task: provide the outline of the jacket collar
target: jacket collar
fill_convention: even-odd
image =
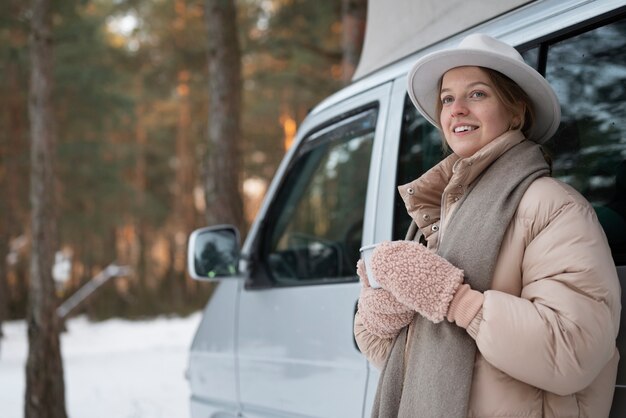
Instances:
[[[506,132],[498,137],[469,157],[460,159],[456,154],[451,154],[418,178],[404,185],[398,187],[399,192],[405,204],[407,211],[427,238],[431,231],[428,227],[438,222],[441,214],[441,205],[448,205],[456,200],[466,191],[468,186],[490,165],[509,149],[525,140],[524,135],[518,130]],[[445,201],[442,201],[442,195],[446,192]]]
[[[508,131],[498,137],[469,157],[457,159],[452,168],[452,175],[451,182],[459,177],[463,177],[462,181],[470,185],[483,171],[509,149],[526,139],[518,129],[513,131]]]

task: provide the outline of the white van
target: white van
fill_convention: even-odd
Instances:
[[[594,205],[608,237],[623,288],[626,284],[626,0],[576,0],[432,2],[370,0],[368,31],[357,80],[316,107],[302,123],[294,145],[279,168],[243,247],[239,250],[238,233],[230,226],[217,226],[194,231],[189,242],[189,271],[196,279],[221,280],[205,310],[191,348],[187,374],[191,390],[191,416],[196,417],[325,417],[349,418],[369,416],[379,374],[358,351],[353,338],[353,320],[360,288],[355,271],[359,247],[379,241],[403,239],[410,220],[395,187],[419,176],[442,158],[439,134],[415,109],[406,95],[406,72],[419,55],[456,44],[469,33],[484,32],[516,46],[529,64],[534,65],[554,87],[561,102],[563,117],[559,130],[547,146],[553,157],[553,175],[575,187]],[[611,417],[626,417],[626,361],[621,361]],[[454,25],[455,16],[446,14],[438,24],[430,24],[428,16],[447,6],[466,29]],[[396,40],[386,46],[369,31],[377,28]],[[411,25],[422,32],[402,38],[396,34]],[[399,20],[385,22],[384,10],[393,7]],[[621,332],[617,345],[626,359],[625,332]],[[426,17],[416,15],[418,6]]]

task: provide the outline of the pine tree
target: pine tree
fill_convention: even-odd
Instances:
[[[241,176],[239,154],[241,131],[240,123],[241,101],[241,55],[238,36],[236,8],[234,0],[206,0],[206,15],[208,32],[209,90],[210,99],[209,116],[209,144],[205,184],[206,216],[209,224],[230,223],[244,230]]]
[[[25,414],[27,418],[43,417],[66,418],[63,370],[59,337],[59,322],[56,313],[56,302],[52,269],[57,240],[55,191],[55,130],[52,97],[53,86],[52,17],[49,0],[33,0],[31,27],[31,78],[29,107],[31,142],[31,185],[30,189],[32,241],[28,319],[29,350],[26,368]]]

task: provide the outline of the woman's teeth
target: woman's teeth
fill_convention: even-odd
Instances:
[[[457,133],[469,131],[472,131],[476,129],[477,128],[472,126],[466,125],[462,126],[461,126],[454,128],[454,132]]]

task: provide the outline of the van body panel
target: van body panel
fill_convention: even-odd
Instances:
[[[391,233],[393,229],[394,215],[394,201],[397,193],[396,182],[396,167],[398,159],[398,153],[400,138],[400,130],[403,114],[403,107],[404,103],[403,99],[406,94],[406,76],[402,76],[394,80],[392,90],[391,101],[389,105],[389,111],[387,119],[385,144],[380,155],[381,166],[382,168],[378,174],[380,180],[380,184],[377,194],[377,199],[371,203],[377,207],[377,216],[372,223],[375,227],[374,236],[371,242],[364,237],[363,245],[367,245],[387,240],[392,240]]]
[[[386,136],[386,132],[388,128],[388,118],[389,104],[391,99],[392,83],[387,83],[369,91],[364,95],[358,96],[358,102],[346,101],[344,105],[348,108],[355,105],[360,101],[364,103],[374,100],[378,100],[379,112],[373,149],[371,159],[363,226],[363,232],[362,245],[372,242],[376,233],[376,220],[382,214],[378,214],[378,198],[380,187],[380,174],[382,170],[386,170],[389,168],[384,166],[384,160],[378,156],[382,156],[387,143]]]
[[[276,288],[269,291],[246,291],[242,293],[239,351],[241,394],[244,417],[310,416],[323,417],[360,417],[367,378],[367,363],[354,345],[352,334],[354,308],[358,297],[360,284],[356,283]]]
[[[369,376],[367,388],[365,398],[364,408],[365,412],[363,417],[370,417],[375,397],[377,391],[378,381],[380,377],[380,371],[372,365],[368,363],[369,371]]]
[[[243,281],[233,278],[223,280],[218,284],[206,306],[191,346],[187,373],[187,377],[190,383],[192,402],[192,410],[198,408],[204,410],[208,408],[214,412],[228,410],[237,411],[239,407],[235,350],[235,335],[237,327],[236,319],[239,289]]]
[[[222,405],[219,399],[213,399],[204,397],[202,398],[196,398],[192,396],[190,407],[190,417],[217,418],[239,418],[239,408],[230,404]]]

